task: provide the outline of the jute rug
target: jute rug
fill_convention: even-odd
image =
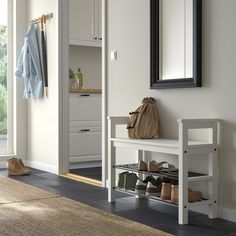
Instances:
[[[28,236],[32,235],[36,236],[40,235],[61,236],[124,236],[167,236],[169,234],[135,222],[114,215],[106,212],[83,204],[42,190],[5,177],[0,177],[0,235],[9,236]]]

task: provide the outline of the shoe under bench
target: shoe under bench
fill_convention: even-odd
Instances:
[[[190,206],[197,205],[207,204],[209,211],[208,216],[212,219],[218,217],[218,165],[217,157],[218,145],[218,129],[219,119],[181,119],[177,120],[178,128],[178,139],[140,139],[118,138],[116,136],[116,125],[125,125],[128,121],[128,117],[108,117],[108,131],[109,135],[108,140],[109,144],[108,157],[108,202],[115,202],[116,196],[116,191],[122,191],[134,195],[139,195],[132,191],[127,191],[119,189],[116,185],[116,169],[120,169],[137,172],[140,177],[145,174],[161,176],[178,179],[179,185],[178,219],[178,224],[188,224],[188,211]],[[137,164],[121,165],[116,165],[116,147],[127,148],[137,150],[137,161],[144,160],[144,155],[145,151],[148,151],[175,155],[178,159],[178,172],[154,173],[138,171]],[[188,182],[197,182],[200,181],[208,181],[208,200],[203,200],[199,202],[191,203],[188,202]],[[189,158],[193,158],[200,155],[208,156],[208,174],[205,175],[188,171],[188,162]],[[208,141],[189,141],[189,131],[193,129],[207,129],[208,133]],[[150,197],[145,195],[139,196],[149,198],[170,204],[170,201],[165,201],[157,197]]]

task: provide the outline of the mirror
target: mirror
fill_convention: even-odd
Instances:
[[[151,88],[157,89],[162,88],[201,87],[202,59],[201,61],[202,53],[202,45],[201,47],[202,39],[202,16],[201,12],[202,4],[202,0],[151,0]]]

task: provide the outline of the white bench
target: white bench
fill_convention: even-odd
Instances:
[[[127,124],[128,117],[108,117],[109,125],[108,129],[109,135],[108,172],[108,179],[109,183],[108,190],[108,202],[115,202],[116,184],[116,152],[115,148],[118,147],[128,148],[137,150],[137,160],[144,160],[144,155],[145,151],[172,154],[178,157],[178,168],[179,192],[178,215],[178,220],[179,224],[188,224],[188,210],[190,205],[195,205],[208,204],[209,208],[209,218],[217,218],[218,201],[217,196],[218,191],[217,184],[218,186],[217,155],[217,151],[218,147],[217,143],[218,137],[218,126],[219,120],[215,119],[180,119],[177,121],[179,130],[178,140],[168,139],[140,139],[118,138],[116,136],[116,125]],[[195,177],[188,177],[188,158],[203,154],[207,154],[209,159],[208,171],[208,175]],[[188,202],[188,182],[208,181],[209,185],[208,192],[209,198],[208,200],[191,203]],[[208,129],[209,134],[209,138],[207,142],[189,141],[188,132],[189,129]]]

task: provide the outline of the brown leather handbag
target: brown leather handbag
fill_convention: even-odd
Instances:
[[[135,112],[130,112],[130,117],[129,117],[127,126],[129,139],[130,138],[135,139],[147,139],[158,138],[158,115],[157,110],[156,103],[154,99],[150,97],[151,98],[145,98],[142,100],[142,104],[141,106],[137,108]]]

